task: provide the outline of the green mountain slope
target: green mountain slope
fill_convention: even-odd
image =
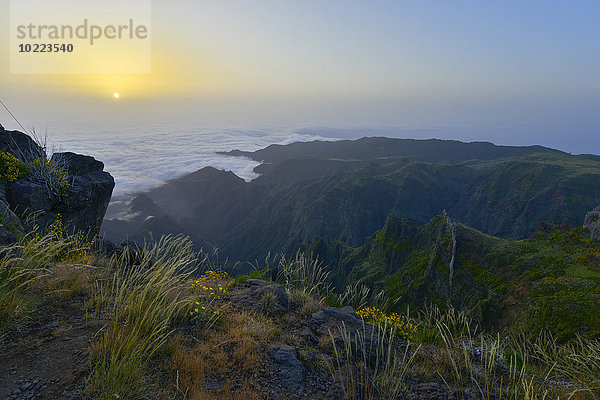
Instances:
[[[363,245],[354,248],[340,241],[316,240],[309,249],[320,255],[331,267],[338,287],[360,281],[377,291],[383,288],[395,311],[420,309],[429,304],[435,304],[443,308],[451,305],[456,308],[470,310],[480,317],[484,327],[497,329],[517,325],[534,335],[543,328],[550,329],[564,339],[578,333],[600,338],[600,242],[589,238],[588,230],[581,228],[571,229],[541,224],[539,231],[529,239],[512,241],[491,236],[454,221],[457,245],[455,262],[451,271],[452,250],[453,246],[452,227],[444,215],[435,216],[429,223],[419,226],[392,213],[383,228],[367,239]]]

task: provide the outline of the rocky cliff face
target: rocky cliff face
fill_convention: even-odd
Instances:
[[[39,178],[27,175],[11,182],[0,180],[0,213],[3,226],[0,230],[0,241],[9,242],[14,239],[14,234],[23,231],[23,225],[30,230],[34,224],[44,230],[60,217],[65,228],[70,232],[82,232],[89,235],[97,235],[110,200],[114,186],[114,179],[108,172],[104,172],[104,164],[91,157],[67,152],[54,154],[48,164],[59,173],[64,184],[59,193],[53,185]],[[0,132],[0,152],[11,154],[27,165],[32,165],[42,157],[46,157],[44,150],[27,135],[17,131],[7,131],[2,128]],[[7,230],[13,237],[8,236],[2,232]]]
[[[584,221],[584,227],[588,229],[592,238],[600,240],[600,206],[587,214]]]

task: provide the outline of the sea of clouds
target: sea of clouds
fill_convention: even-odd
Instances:
[[[92,156],[105,163],[105,170],[112,174],[116,182],[113,198],[115,202],[129,194],[141,192],[158,186],[167,181],[209,166],[224,170],[230,170],[247,181],[257,177],[253,170],[259,163],[244,157],[232,157],[215,154],[219,151],[227,151],[235,149],[246,151],[254,151],[272,144],[286,144],[299,141],[324,140],[335,140],[310,133],[299,133],[295,131],[279,131],[228,129],[217,130],[158,128],[144,128],[142,133],[139,128],[121,129],[117,132],[111,129],[104,131],[95,129],[82,134],[82,129],[71,131],[60,130],[51,132],[49,138],[53,151],[69,151]]]

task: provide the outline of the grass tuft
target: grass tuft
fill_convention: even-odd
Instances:
[[[146,245],[140,252],[140,264],[131,267],[115,258],[115,272],[112,280],[97,282],[93,300],[97,317],[105,312],[111,320],[99,334],[92,347],[91,358],[93,369],[88,387],[90,393],[101,399],[128,398],[138,398],[143,396],[148,389],[147,372],[150,361],[155,353],[165,345],[172,331],[171,325],[174,320],[188,315],[192,306],[192,295],[189,290],[190,267],[195,263],[196,257],[192,250],[192,244],[187,238],[166,236],[154,245]]]

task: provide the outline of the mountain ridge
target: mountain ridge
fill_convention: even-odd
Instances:
[[[513,239],[528,237],[535,232],[539,222],[580,225],[586,213],[600,203],[600,161],[546,148],[541,154],[539,146],[521,148],[500,147],[485,143],[468,144],[436,140],[424,141],[376,138],[354,141],[300,143],[263,149],[283,151],[284,155],[269,159],[276,162],[256,167],[263,175],[249,183],[231,173],[208,167],[170,182],[146,193],[166,215],[173,219],[185,234],[201,238],[212,247],[217,247],[226,258],[242,262],[260,259],[270,252],[289,253],[318,237],[327,237],[358,245],[382,226],[390,213],[395,212],[422,225],[445,209],[463,223],[493,235]],[[387,158],[372,159],[392,151],[381,143],[412,144],[418,147],[437,146],[431,156],[414,155],[423,158],[438,159],[456,146],[469,148],[492,148],[492,152],[476,160],[474,153],[464,153],[456,163],[418,161],[397,153]],[[111,232],[110,240],[121,240],[126,236],[135,240],[144,240],[144,228],[133,230],[113,229],[120,221],[105,221],[105,232]],[[310,158],[287,158],[291,151],[297,157],[297,147],[321,149]],[[353,154],[370,142],[359,161]]]

